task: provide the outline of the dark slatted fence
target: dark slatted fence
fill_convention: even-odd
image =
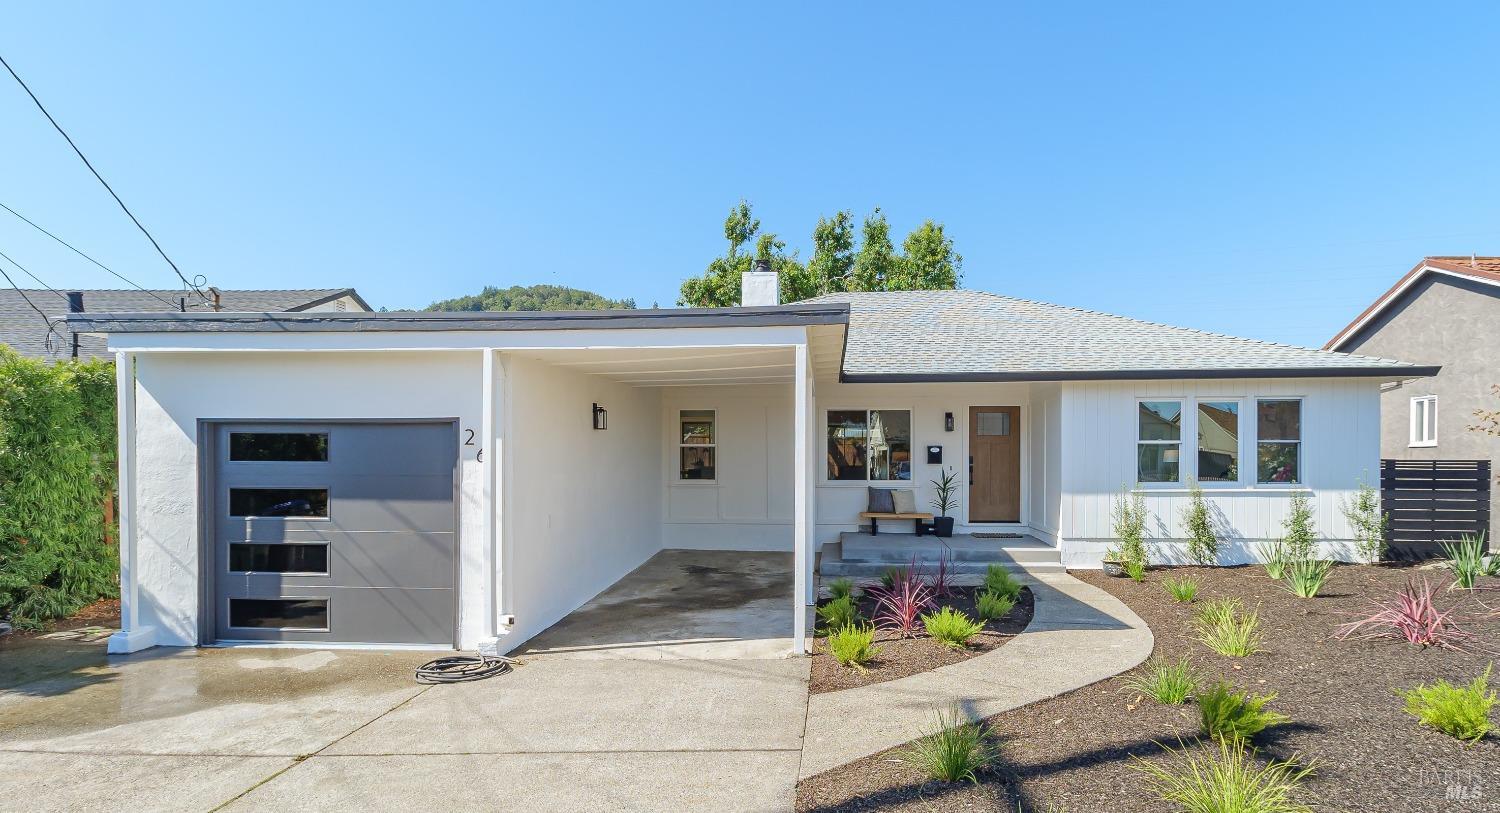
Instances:
[[[1491,461],[1484,460],[1410,461],[1406,460],[1382,460],[1381,471],[1382,509],[1390,522],[1387,537],[1392,559],[1424,559],[1442,556],[1441,543],[1453,541],[1465,535],[1489,534],[1491,470]]]

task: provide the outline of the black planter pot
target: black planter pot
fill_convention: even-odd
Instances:
[[[954,518],[946,516],[939,516],[934,518],[932,525],[934,535],[941,538],[947,538],[952,536],[954,528]]]

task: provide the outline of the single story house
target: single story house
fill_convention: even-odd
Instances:
[[[1327,555],[1349,558],[1352,532],[1337,505],[1379,466],[1380,384],[1435,373],[1435,367],[1236,338],[969,290],[841,294],[776,306],[776,285],[753,271],[742,308],[544,313],[83,313],[69,319],[79,331],[107,334],[119,377],[123,629],[110,643],[113,652],[244,640],[512,649],[552,625],[659,551],[675,548],[791,552],[788,635],[802,649],[819,547],[861,526],[869,486],[906,486],[925,504],[944,470],[959,477],[958,531],[1030,534],[1054,547],[1070,567],[1097,567],[1112,539],[1111,502],[1126,487],[1144,490],[1161,558],[1178,558],[1190,480],[1200,481],[1230,548],[1225,561],[1247,559],[1255,541],[1279,536],[1291,493],[1310,493]]]
[[[0,342],[24,356],[51,359],[113,357],[101,336],[81,334],[67,328],[64,320],[70,312],[96,311],[104,313],[177,311],[192,312],[224,311],[235,312],[308,312],[312,311],[367,312],[373,310],[353,288],[224,290],[209,287],[203,297],[180,290],[120,289],[93,289],[62,291],[45,288],[30,289],[14,288],[0,289]]]

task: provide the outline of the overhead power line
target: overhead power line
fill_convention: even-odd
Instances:
[[[54,331],[54,327],[51,318],[33,302],[0,265],[0,274],[31,308],[36,311],[43,320],[46,330],[46,345],[50,351],[51,345],[51,336]]]
[[[0,257],[6,260],[34,280],[45,289],[53,293],[66,302],[70,301],[67,296],[48,285],[25,267],[6,254],[0,251]],[[21,294],[24,298],[24,293]]]
[[[55,241],[112,275],[175,310],[179,305],[160,296],[110,268],[29,219],[4,203],[0,201],[0,207]]]
[[[97,170],[65,131],[11,66],[0,55],[0,62],[26,92],[38,108],[74,151],[94,176],[104,187],[136,226],[147,238],[159,254],[168,264],[187,288],[195,292],[206,302],[210,299],[194,282],[189,280],[165,252],[158,242],[131,211]]]

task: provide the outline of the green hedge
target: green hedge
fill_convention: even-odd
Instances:
[[[65,616],[99,598],[118,595],[118,533],[112,520],[116,475],[114,365],[101,361],[55,363],[22,357],[6,346],[0,346],[0,618],[10,617],[20,628],[35,628],[45,619]]]

